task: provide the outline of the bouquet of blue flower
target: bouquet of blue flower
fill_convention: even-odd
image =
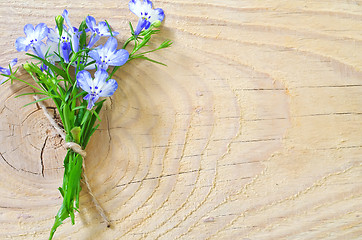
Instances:
[[[86,154],[84,150],[93,134],[98,127],[97,119],[101,121],[99,114],[105,100],[100,98],[112,96],[118,87],[117,81],[112,78],[116,71],[124,64],[134,59],[144,59],[155,63],[164,64],[147,57],[146,54],[168,47],[173,43],[165,40],[158,48],[141,51],[148,43],[153,35],[160,31],[155,28],[159,27],[164,18],[164,12],[161,8],[153,9],[151,0],[130,0],[129,5],[130,11],[140,18],[135,29],[129,22],[131,35],[119,50],[116,37],[119,33],[113,30],[106,20],[98,22],[94,17],[88,16],[83,20],[78,28],[72,26],[67,9],[55,19],[56,25],[54,29],[48,27],[43,22],[37,25],[27,24],[24,28],[25,37],[16,38],[15,46],[18,51],[33,52],[28,54],[34,61],[22,65],[32,78],[32,82],[18,78],[14,69],[17,59],[15,59],[9,64],[9,68],[0,68],[0,72],[4,77],[0,83],[19,81],[31,87],[34,91],[21,95],[33,95],[35,100],[27,105],[34,103],[42,104],[41,102],[48,99],[52,99],[58,111],[62,124],[58,125],[47,116],[64,139],[68,150],[64,160],[64,171],[63,186],[58,188],[63,198],[63,202],[55,218],[54,224],[51,230],[49,239],[53,238],[54,233],[64,220],[70,217],[73,225],[75,221],[75,211],[79,211],[79,194],[81,190],[81,183],[84,158]],[[100,38],[108,38],[104,45],[95,46]],[[83,174],[83,179],[90,191],[86,178]],[[101,215],[106,219],[103,211],[98,209]],[[95,205],[100,208],[98,204],[94,198]],[[94,72],[93,76],[89,71]],[[46,114],[46,109],[42,107]]]

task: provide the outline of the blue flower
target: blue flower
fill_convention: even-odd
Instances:
[[[126,63],[129,57],[129,54],[127,50],[123,49],[121,49],[117,50],[117,41],[114,37],[110,37],[107,41],[104,46],[101,45],[95,49],[89,52],[89,56],[95,60],[98,67],[102,69],[107,69],[109,65],[114,66],[120,66]]]
[[[79,45],[80,33],[77,28],[73,27],[70,22],[68,15],[68,11],[65,9],[62,14],[63,17],[65,21],[68,26],[68,29],[65,30],[68,35],[69,35],[71,44],[72,44],[72,48],[74,52],[78,52],[79,50]],[[68,51],[68,49],[64,47],[65,48],[64,51]],[[63,33],[62,36],[63,38]]]
[[[139,17],[139,20],[136,28],[134,32],[136,36],[137,35],[144,29],[148,29],[151,25],[153,22],[158,21],[162,22],[164,18],[165,17],[164,12],[161,8],[153,9],[152,2],[149,0],[143,0],[143,2],[140,1],[142,0],[131,0],[129,3],[129,8],[131,12],[132,12]]]
[[[95,18],[91,16],[87,16],[86,21],[86,23],[88,27],[92,34],[89,41],[88,48],[90,48],[103,36],[111,36],[107,23],[103,21],[99,22],[99,23],[97,26]],[[115,36],[119,34],[118,32],[112,32],[113,36]]]
[[[47,46],[49,41],[54,42],[58,45],[59,42],[60,44],[60,54],[64,60],[65,63],[69,63],[69,57],[72,51],[71,46],[71,41],[70,37],[67,32],[67,29],[64,25],[64,31],[62,32],[62,36],[60,36],[57,27],[55,27],[55,30],[50,28],[48,30],[48,37]]]
[[[24,30],[26,37],[20,37],[16,39],[15,46],[18,52],[19,51],[28,51],[30,47],[31,48],[35,54],[39,56],[40,58],[44,58],[44,56],[41,51],[40,49],[41,45],[45,45],[42,41],[47,35],[48,33],[48,29],[46,25],[47,24],[41,23],[34,28],[32,24],[29,24],[25,25]]]
[[[101,97],[108,97],[114,94],[118,86],[117,82],[113,79],[105,80],[108,78],[108,74],[106,70],[100,69],[94,74],[94,79],[92,79],[91,75],[88,71],[84,70],[79,72],[76,77],[77,81],[77,85],[82,89],[88,93],[83,99],[88,101],[87,109],[90,110],[92,109],[96,101]]]
[[[11,74],[10,70],[11,69],[7,68],[0,67],[0,74],[9,75]],[[10,63],[10,68],[12,68],[17,62],[18,61],[16,57],[15,59],[13,59]],[[5,76],[0,82],[1,85],[3,83],[9,78]]]

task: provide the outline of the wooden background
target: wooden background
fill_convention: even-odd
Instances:
[[[97,214],[86,191],[82,191],[80,213],[76,217],[76,226],[71,226],[69,219],[57,231],[54,239],[330,239],[361,239],[362,231],[362,18],[362,1],[346,0],[303,1],[211,0],[157,0],[153,5],[164,9],[166,17],[161,34],[155,38],[155,45],[166,39],[171,39],[175,42],[171,49],[151,55],[154,59],[167,63],[168,68],[139,60],[125,65],[116,75],[120,88],[104,109],[101,129],[97,131],[87,149],[87,175],[98,199],[112,221],[112,228],[108,229]],[[57,188],[62,184],[62,163],[65,152],[62,141],[37,106],[21,107],[31,101],[31,97],[13,98],[19,94],[30,90],[18,83],[0,87],[0,239],[46,239],[61,201]],[[5,66],[17,55],[21,64],[30,59],[15,50],[14,43],[17,37],[23,36],[23,26],[28,23],[36,24],[43,22],[54,28],[54,17],[67,8],[73,25],[78,25],[86,15],[93,15],[98,21],[106,19],[121,34],[117,37],[122,44],[128,36],[128,21],[137,22],[136,17],[128,11],[128,1],[92,0],[62,1],[30,0],[24,1],[0,0],[0,65]],[[29,79],[22,69],[20,76]]]

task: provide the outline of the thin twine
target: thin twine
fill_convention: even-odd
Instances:
[[[63,145],[68,149],[71,149],[75,152],[79,154],[83,157],[83,163],[82,165],[83,169],[82,173],[83,173],[84,182],[86,186],[91,197],[92,201],[96,208],[100,216],[103,218],[107,225],[107,227],[110,227],[110,222],[107,217],[106,218],[105,212],[97,200],[92,191],[87,177],[85,173],[85,163],[86,151],[82,149],[82,148],[79,144],[72,142],[67,142]],[[36,103],[42,108],[44,114],[47,118],[51,124],[62,138],[65,142],[66,135],[64,132],[55,121],[49,113],[46,108],[44,104],[40,101]],[[38,96],[33,95],[35,100],[39,100]]]

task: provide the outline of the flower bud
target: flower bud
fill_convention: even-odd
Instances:
[[[32,72],[33,71],[32,68],[31,64],[27,63],[25,63],[24,65],[23,63],[23,68],[28,72]]]
[[[57,26],[59,32],[59,36],[63,35],[62,34],[63,28],[64,19],[62,15],[57,15],[59,16],[55,17],[56,26]]]
[[[41,76],[44,75],[44,74],[40,68],[32,63],[25,63],[24,65],[23,63],[23,68],[27,71],[33,73],[35,73]]]
[[[157,28],[161,26],[161,21],[158,20],[154,22],[153,21],[152,25]]]

